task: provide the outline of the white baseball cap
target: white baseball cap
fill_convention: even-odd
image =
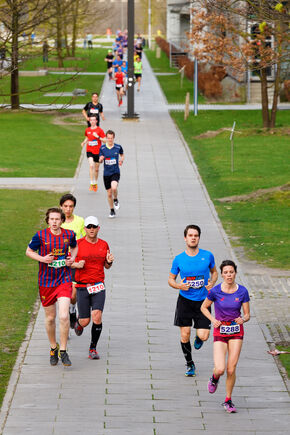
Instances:
[[[97,226],[99,226],[99,222],[97,218],[98,217],[91,216],[89,216],[85,218],[84,225],[86,227],[91,224]]]

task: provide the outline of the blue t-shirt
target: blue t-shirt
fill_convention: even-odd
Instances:
[[[118,70],[118,66],[122,66],[122,60],[118,60],[116,58],[113,62],[114,71],[117,72]]]
[[[207,297],[209,300],[214,302],[215,314],[215,319],[222,321],[232,321],[237,318],[241,316],[241,308],[242,304],[250,301],[248,290],[243,286],[238,284],[238,289],[233,293],[227,293],[223,292],[221,288],[221,284],[216,285],[216,286],[209,290]]]
[[[128,70],[127,61],[125,67],[122,63],[121,70],[121,71],[127,75]]]
[[[199,249],[198,255],[190,256],[185,252],[178,255],[174,258],[171,269],[171,273],[175,275],[181,274],[180,275],[181,280],[185,278],[185,282],[190,283],[190,288],[186,291],[180,290],[179,294],[185,298],[195,301],[199,301],[203,300],[208,296],[208,292],[204,285],[207,285],[210,274],[210,270],[215,266],[215,262],[213,254],[209,251]]]
[[[99,157],[104,156],[104,171],[103,175],[106,176],[110,176],[114,174],[120,174],[119,161],[119,155],[123,155],[123,149],[121,145],[117,144],[114,143],[114,145],[111,149],[107,147],[106,143],[100,147]]]

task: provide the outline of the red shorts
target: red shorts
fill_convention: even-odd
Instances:
[[[215,342],[219,341],[224,343],[228,343],[229,340],[238,339],[243,340],[243,336],[239,336],[235,335],[236,336],[214,336],[213,339],[214,337],[214,342]]]
[[[68,283],[63,283],[58,286],[54,287],[46,287],[40,286],[39,289],[39,293],[42,305],[43,306],[49,306],[55,304],[58,298],[61,297],[66,297],[71,298],[72,296],[72,283],[70,282]]]

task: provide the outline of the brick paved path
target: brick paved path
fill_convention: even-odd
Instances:
[[[121,122],[112,83],[105,82],[101,99],[106,109],[107,121],[102,125],[105,129],[111,127],[117,132],[116,142],[123,144],[126,155],[120,185],[120,210],[115,221],[107,219],[108,209],[104,190],[101,186],[97,194],[88,191],[88,169],[86,159],[82,163],[74,190],[78,200],[77,213],[81,215],[97,214],[101,224],[100,237],[108,241],[116,258],[114,266],[106,275],[107,297],[103,322],[104,327],[99,346],[100,361],[88,361],[89,327],[81,337],[70,334],[69,351],[73,364],[72,368],[50,367],[48,363],[48,347],[43,322],[43,309],[39,311],[35,327],[28,338],[20,369],[15,368],[3,408],[0,421],[4,435],[25,434],[59,435],[84,433],[88,435],[127,434],[141,435],[212,434],[287,434],[289,427],[289,396],[272,356],[266,353],[268,348],[255,315],[246,326],[246,337],[237,373],[237,381],[233,397],[239,412],[234,415],[227,415],[220,405],[225,395],[224,378],[214,396],[207,393],[207,382],[212,369],[212,339],[193,355],[198,370],[196,378],[184,378],[184,359],[181,353],[178,329],[172,326],[176,292],[166,285],[172,257],[183,250],[183,228],[191,221],[202,226],[201,247],[212,250],[218,265],[223,258],[233,257],[227,238],[222,229],[190,156],[169,116],[156,80],[145,59],[144,64],[144,81],[140,94],[136,94],[136,109],[141,115],[140,122]],[[238,281],[247,283],[241,269]]]

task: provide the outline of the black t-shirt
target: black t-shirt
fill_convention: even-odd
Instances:
[[[101,103],[97,103],[95,106],[92,102],[90,102],[86,104],[83,110],[85,110],[86,111],[88,116],[93,115],[95,115],[97,119],[97,125],[99,125],[100,117],[100,115],[99,114],[103,112],[103,107]]]
[[[142,54],[143,48],[141,47],[136,47],[135,50],[137,54],[140,58],[142,58]]]
[[[107,62],[107,67],[110,68],[112,67],[112,63],[114,58],[114,55],[113,54],[109,54],[106,56]]]

